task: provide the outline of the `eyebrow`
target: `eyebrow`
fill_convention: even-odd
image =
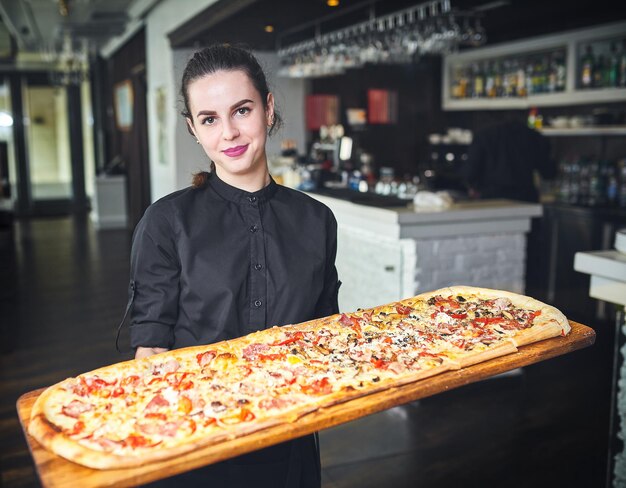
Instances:
[[[254,103],[254,101],[249,99],[244,99],[232,105],[229,109],[231,111],[247,103]],[[197,113],[197,117],[199,117],[203,115],[216,115],[216,112],[211,110],[202,110]]]

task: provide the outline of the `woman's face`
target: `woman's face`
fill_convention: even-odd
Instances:
[[[272,122],[274,107],[273,95],[269,94],[265,106],[260,95],[245,72],[237,69],[237,71],[219,71],[195,80],[189,84],[187,90],[191,121],[187,120],[192,131],[208,156],[215,163],[218,176],[224,181],[235,186],[240,182],[250,181],[253,177],[267,174],[267,164],[265,146],[268,125]]]

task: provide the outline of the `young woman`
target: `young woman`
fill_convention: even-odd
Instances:
[[[212,171],[195,175],[191,187],[166,196],[149,207],[135,230],[131,258],[131,291],[134,300],[131,316],[131,344],[138,358],[172,349],[230,339],[272,326],[301,322],[336,313],[339,282],[334,262],[336,251],[336,221],[327,207],[303,194],[276,184],[269,173],[265,149],[266,137],[279,125],[280,119],[263,72],[256,59],[248,51],[227,45],[216,45],[197,52],[189,62],[183,74],[181,90],[185,108],[183,114],[189,130],[211,161]],[[211,466],[195,477],[205,486],[289,487],[320,486],[319,450],[314,436],[307,436]]]

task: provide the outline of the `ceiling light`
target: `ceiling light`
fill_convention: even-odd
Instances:
[[[265,32],[270,33],[274,32],[274,26],[270,24],[267,25],[266,24],[264,28]]]
[[[332,7],[336,7],[339,6],[340,1],[338,0],[327,0],[326,2],[328,6]]]

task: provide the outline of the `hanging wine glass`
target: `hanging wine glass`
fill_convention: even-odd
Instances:
[[[481,46],[486,42],[486,31],[482,25],[480,17],[477,17],[475,22],[474,35],[473,33],[471,44],[476,47]]]

